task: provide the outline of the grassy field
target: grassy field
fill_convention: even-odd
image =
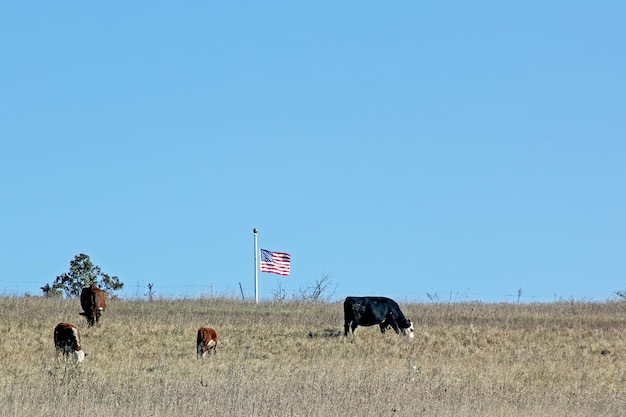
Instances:
[[[0,407],[2,416],[188,416],[192,415],[251,416],[620,416],[626,415],[626,303],[482,304],[400,304],[406,316],[414,321],[416,336],[413,340],[388,332],[382,336],[377,326],[359,329],[356,340],[344,340],[342,303],[268,303],[257,305],[229,299],[197,299],[145,301],[111,300],[100,327],[87,329],[77,300],[44,299],[37,297],[0,297]],[[53,326],[62,321],[74,322],[81,329],[83,348],[89,354],[81,366],[54,363]],[[195,341],[197,329],[204,325],[213,326],[219,334],[218,355],[201,361],[196,358]]]

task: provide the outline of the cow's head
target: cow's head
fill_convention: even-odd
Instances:
[[[404,328],[401,328],[402,333],[404,336],[408,336],[410,338],[414,338],[414,330],[412,322],[409,320],[407,320],[407,322],[409,326]]]
[[[82,363],[87,354],[81,349],[73,352],[73,358],[75,363]]]

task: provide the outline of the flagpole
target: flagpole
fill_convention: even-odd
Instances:
[[[258,244],[257,237],[258,229],[254,227],[253,231],[254,235],[254,269],[255,291],[255,301],[257,305],[259,300],[258,297],[258,262],[257,258],[258,254]]]

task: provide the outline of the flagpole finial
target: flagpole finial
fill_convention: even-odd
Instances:
[[[258,228],[254,228],[253,231],[254,234],[258,233]]]

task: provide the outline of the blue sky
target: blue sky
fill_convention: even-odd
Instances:
[[[123,297],[143,296],[151,282],[158,297],[224,295],[254,297],[254,227],[259,228],[259,247],[292,254],[292,275],[259,274],[259,297],[270,300],[280,289],[296,297],[326,275],[333,300],[350,295],[384,295],[406,301],[516,301],[520,289],[522,302],[615,299],[615,291],[626,290],[626,30],[626,2],[554,1],[400,2],[358,1],[170,2],[4,2],[0,7],[0,173],[2,180],[0,251],[0,294],[41,294],[39,288],[67,270],[75,254],[84,253],[105,272],[125,282]]]

